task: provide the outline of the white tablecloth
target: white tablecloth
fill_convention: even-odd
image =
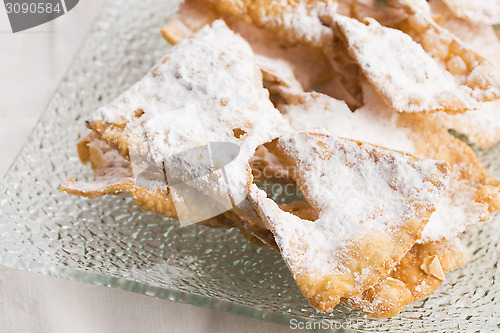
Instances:
[[[289,332],[289,328],[216,311],[130,293],[119,290],[53,278],[0,266],[0,332],[189,332]],[[5,173],[47,104],[104,0],[81,0],[77,7],[67,14],[53,21],[28,31],[12,35],[4,5],[0,6],[0,176]]]

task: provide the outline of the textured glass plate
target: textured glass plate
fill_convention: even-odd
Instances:
[[[39,123],[0,186],[0,264],[54,276],[108,286],[176,301],[220,310],[287,325],[291,318],[311,322],[327,319],[350,323],[351,328],[367,331],[388,332],[421,331],[450,331],[467,328],[490,332],[500,326],[499,313],[500,270],[498,266],[500,218],[470,229],[463,237],[472,252],[472,260],[463,268],[449,274],[446,283],[429,298],[411,305],[398,317],[388,320],[373,320],[340,304],[332,314],[318,313],[304,300],[279,255],[271,250],[257,248],[246,241],[237,230],[218,230],[196,225],[180,228],[177,223],[139,210],[129,196],[112,196],[90,200],[58,192],[59,185],[69,177],[91,178],[90,168],[82,166],[77,157],[75,144],[87,131],[82,122],[90,112],[116,96],[144,74],[168,48],[158,31],[176,8],[176,2],[161,0],[128,0],[109,2],[103,11]],[[500,177],[500,147],[481,153],[484,163]]]

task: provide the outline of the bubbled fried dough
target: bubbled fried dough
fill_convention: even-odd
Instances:
[[[146,211],[151,211],[164,217],[171,218],[176,218],[177,216],[172,199],[168,190],[154,189],[145,188],[137,185],[133,176],[132,167],[131,163],[114,150],[106,143],[98,139],[93,132],[80,141],[77,146],[80,159],[85,164],[90,163],[94,173],[94,182],[83,182],[70,179],[61,186],[61,190],[71,194],[89,198],[95,198],[107,195],[115,195],[128,191],[141,210]],[[222,215],[200,222],[205,226],[226,228],[233,226],[231,221]]]
[[[500,98],[500,71],[499,67],[479,54],[451,32],[437,24],[431,16],[429,4],[424,0],[398,0],[399,4],[406,10],[409,15],[407,21],[401,24],[400,28],[422,46],[424,50],[440,63],[447,71],[451,73],[457,82],[467,89],[471,97],[477,102],[484,102],[496,100]]]
[[[133,175],[131,163],[113,149],[106,143],[98,138],[93,132],[80,141],[77,146],[80,159],[85,164],[89,162],[94,172],[94,182],[78,182],[71,179],[61,186],[61,190],[74,195],[78,195],[89,198],[94,198],[103,196],[109,194],[118,194],[124,192],[129,192],[138,206],[145,211],[152,211],[165,217],[176,217],[175,208],[172,199],[169,194],[168,190],[142,188],[136,185]]]
[[[460,0],[443,0],[446,4],[456,16],[470,21],[475,23],[486,24],[491,25],[500,23],[500,1],[496,0],[484,0],[480,1]]]
[[[282,255],[301,291],[313,306],[322,311],[331,312],[341,298],[356,294],[377,283],[389,273],[419,238],[444,188],[448,170],[447,163],[420,160],[411,156],[370,145],[317,133],[302,132],[275,140],[268,148],[293,170],[292,176],[297,182],[305,198],[318,217],[314,222],[284,211],[253,184],[250,189],[249,199],[268,229],[272,232]]]
[[[227,14],[237,17],[245,22],[270,31],[292,42],[303,42],[318,47],[323,47],[331,41],[332,37],[331,30],[322,23],[320,17],[335,12],[337,8],[337,1],[333,0],[293,0],[279,1],[257,0],[240,0],[236,1],[226,0],[208,0],[220,13]]]
[[[205,25],[210,23],[217,19],[223,19],[231,29],[242,36],[250,45],[256,57],[257,63],[262,71],[267,88],[271,85],[280,84],[298,90],[309,90],[318,84],[334,76],[329,61],[320,48],[304,43],[288,41],[268,30],[246,23],[236,16],[227,13],[223,14],[218,12],[213,5],[206,0],[185,0],[180,6],[178,11],[170,18],[162,30],[162,34],[169,43],[175,44],[198,31]]]
[[[453,136],[445,129],[436,124],[427,115],[398,113],[391,109],[371,87],[364,84],[364,107],[352,113],[339,101],[327,96],[315,93],[304,93],[297,95],[284,95],[287,104],[278,106],[297,130],[322,126],[337,135],[410,152],[424,157],[443,160],[450,162],[451,172],[448,185],[420,239],[410,253],[418,260],[424,260],[427,252],[415,249],[426,249],[437,244],[456,244],[455,238],[469,226],[490,218],[497,209],[500,196],[500,182],[490,175],[480,162],[472,149],[467,145]],[[427,289],[409,292],[404,283],[389,277],[375,287],[371,288],[361,296],[355,297],[356,301],[349,298],[348,303],[373,316],[383,316],[387,317],[395,315],[406,305],[428,295],[441,283],[437,280],[432,280]],[[461,249],[451,245],[436,247],[446,252],[450,249],[450,258],[463,259]],[[448,271],[459,267],[465,261],[459,261],[457,265],[443,266],[441,277]],[[413,281],[412,272],[418,272],[406,269],[408,281]],[[430,266],[437,267],[437,260]],[[390,130],[392,136],[387,135]]]
[[[117,194],[125,192],[129,192],[138,206],[144,211],[152,211],[164,217],[173,218],[177,217],[173,203],[168,191],[147,189],[136,184],[133,175],[131,163],[113,149],[105,142],[98,139],[95,133],[91,133],[78,142],[77,147],[80,160],[85,164],[90,164],[94,173],[94,182],[78,182],[71,179],[61,186],[61,190],[71,194],[91,198]],[[255,222],[238,215],[233,212],[229,211],[199,223],[208,227],[221,228],[238,227],[247,240],[256,245],[263,247],[268,247],[278,250],[272,234],[261,222]],[[254,175],[262,175],[261,180],[272,178],[284,181],[290,181],[286,168],[275,156],[269,153],[265,147],[260,146],[251,161]],[[312,212],[309,206],[302,202],[293,202],[295,203],[279,205],[286,211],[293,211],[301,216],[311,216]]]
[[[400,112],[428,112],[443,111],[453,113],[461,112],[477,108],[477,103],[484,100],[481,98],[475,98],[476,92],[475,88],[470,86],[471,81],[464,82],[462,73],[457,73],[447,70],[420,45],[403,32],[382,26],[373,19],[367,19],[367,25],[354,19],[339,15],[334,15],[331,19],[338,32],[345,41],[350,53],[363,71],[364,75],[389,104],[396,110]],[[490,84],[483,87],[492,93],[490,99],[496,98],[495,86]]]
[[[191,180],[189,184],[205,195],[220,201],[224,207],[232,207],[241,215],[253,220],[258,218],[246,200],[247,178],[250,169],[248,162],[257,147],[290,129],[288,123],[272,105],[268,91],[262,86],[262,75],[249,45],[242,37],[231,31],[223,21],[217,20],[171,48],[163,60],[144,77],[117,98],[95,112],[86,123],[96,134],[127,158],[142,161],[160,170],[166,167],[173,174],[188,177],[182,170],[190,170]],[[208,175],[191,174],[200,170],[199,162],[171,158],[182,152],[186,152],[214,142],[232,143],[238,151],[233,160]],[[202,62],[198,59],[201,53],[206,55]]]
[[[414,245],[393,270],[382,282],[367,289],[358,295],[343,299],[343,302],[373,317],[384,318],[395,316],[407,305],[429,295],[437,289],[445,279],[445,274],[464,265],[468,259],[467,251],[458,238],[453,239]]]

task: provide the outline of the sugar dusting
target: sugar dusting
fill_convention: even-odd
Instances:
[[[447,128],[452,129],[468,137],[470,142],[482,148],[486,148],[500,142],[500,101],[496,101],[484,102],[479,105],[477,110],[471,111],[467,111],[461,114],[451,115],[440,112],[430,116],[434,117],[435,121]],[[473,23],[453,16],[449,9],[440,1],[433,1],[431,4],[432,13],[438,23],[463,41],[468,47],[496,65],[500,67],[500,43],[493,27],[482,23]]]
[[[274,233],[282,255],[289,265],[298,265],[293,268],[294,273],[306,273],[333,274],[345,271],[339,260],[341,250],[353,240],[376,231],[380,231],[390,234],[392,229],[402,225],[409,219],[417,217],[419,209],[414,206],[414,202],[420,202],[429,210],[437,202],[443,190],[445,181],[434,160],[415,160],[406,155],[367,144],[323,134],[302,132],[281,138],[278,142],[278,148],[293,160],[293,167],[300,172],[297,177],[308,202],[319,210],[319,219],[313,222],[301,219],[294,215],[282,211],[269,199],[264,199],[265,194],[255,189],[251,194],[264,210],[268,226]],[[440,174],[437,187],[430,182],[431,177]]]
[[[432,151],[422,154],[413,142],[413,138],[421,137],[422,134],[404,126],[399,123],[400,114],[391,109],[371,86],[363,84],[364,106],[352,113],[343,102],[332,98],[328,96],[316,93],[303,93],[300,102],[279,106],[285,117],[289,119],[293,127],[299,130],[318,128],[325,128],[331,133],[338,136],[361,141],[408,153],[425,158],[433,158]],[[451,239],[461,233],[470,225],[476,224],[488,216],[488,205],[476,201],[476,195],[477,185],[462,176],[463,172],[467,170],[468,166],[460,164],[452,164],[452,173],[450,177],[449,184],[424,230],[420,243],[431,241],[439,241],[445,239]],[[453,120],[458,116],[446,116]]]
[[[440,112],[432,116],[436,121],[445,127],[456,131],[467,136],[470,142],[482,148],[486,148],[500,142],[500,102],[498,99],[497,101],[487,102],[481,104],[478,110],[463,112],[465,113],[454,115],[450,115]]]
[[[278,13],[274,12],[261,17],[261,22],[265,25],[278,25],[289,31],[291,35],[300,40],[319,47],[324,46],[325,40],[331,40],[332,34],[331,29],[323,24],[320,19],[321,16],[335,13],[337,9],[337,1],[307,1],[301,0],[295,1],[283,0],[273,1],[273,6],[280,9]]]
[[[250,47],[246,41],[231,31],[223,21],[215,21],[212,25],[204,28],[191,38],[185,39],[169,50],[164,60],[142,79],[116,99],[95,113],[89,120],[100,120],[110,123],[126,123],[126,130],[129,136],[129,143],[132,159],[144,160],[160,169],[171,156],[213,142],[226,142],[238,144],[240,152],[236,159],[225,167],[226,177],[232,198],[237,203],[243,201],[246,195],[246,185],[248,173],[248,161],[257,146],[270,140],[288,129],[287,123],[269,100],[268,91],[262,87],[262,76]],[[218,175],[209,189],[214,193],[225,190],[223,175]],[[200,163],[192,163],[187,166],[190,173],[201,174],[206,167]],[[135,117],[135,111],[140,109],[144,113],[139,117]],[[169,165],[170,169],[179,169],[177,165]]]
[[[300,104],[287,104],[278,108],[283,111],[285,119],[286,117],[295,129],[300,130],[319,128],[323,127],[328,129],[330,133],[336,136],[352,139],[377,145],[395,150],[411,153],[416,153],[415,148],[410,136],[410,131],[406,128],[401,127],[397,125],[398,114],[392,110],[386,107],[378,107],[370,103],[366,106],[352,112],[344,102],[322,94],[316,93],[304,93]]]
[[[457,16],[469,20],[473,22],[485,24],[496,24],[500,23],[500,1],[496,0],[443,0],[453,12]]]
[[[360,65],[368,79],[390,103],[397,110],[403,112],[417,112],[443,110],[442,104],[447,103],[452,100],[460,100],[471,109],[475,108],[475,102],[471,97],[471,89],[458,83],[448,71],[441,64],[437,62],[423,49],[421,45],[413,41],[411,37],[401,31],[384,27],[372,19],[367,19],[368,26],[354,19],[339,15],[334,15],[334,21],[345,36],[350,51]]]

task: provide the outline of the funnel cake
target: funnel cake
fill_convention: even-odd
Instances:
[[[327,134],[301,132],[277,139],[267,146],[286,164],[291,167],[292,174],[307,201],[317,214],[318,218],[314,222],[284,211],[253,184],[250,189],[249,199],[263,221],[273,234],[282,256],[304,296],[319,310],[331,312],[341,298],[354,295],[377,283],[389,273],[419,238],[445,186],[448,172],[448,163],[428,160],[421,160],[411,156],[355,141],[333,137]]]

